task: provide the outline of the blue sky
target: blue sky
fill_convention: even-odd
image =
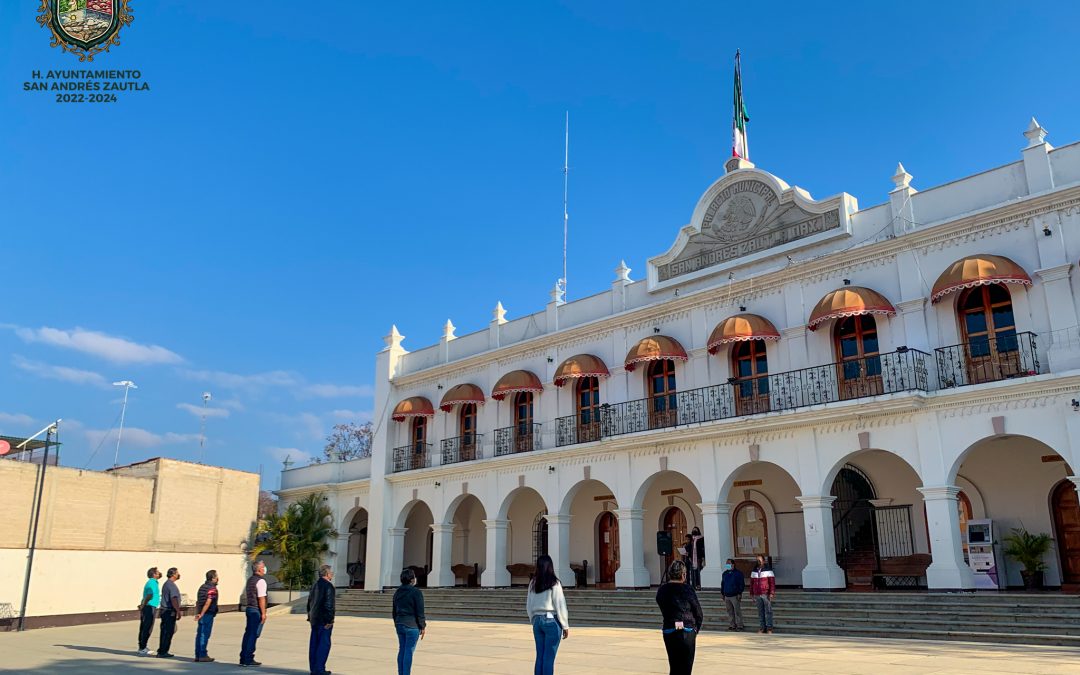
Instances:
[[[898,159],[924,188],[1018,159],[1028,118],[1035,114],[1058,145],[1080,140],[1080,52],[1075,47],[1077,3],[1043,3],[1036,9],[1013,3],[698,3],[594,2],[226,3],[132,0],[135,19],[114,52],[97,57],[94,67],[138,68],[152,88],[108,105],[58,104],[47,94],[20,90],[33,69],[85,67],[56,48],[34,20],[36,1],[0,2],[0,243],[5,271],[0,298],[0,434],[21,434],[63,416],[66,464],[111,466],[113,448],[107,433],[120,409],[116,379],[137,381],[128,409],[122,463],[157,455],[197,459],[200,394],[213,392],[206,461],[264,473],[264,486],[275,487],[281,457],[317,454],[331,424],[369,416],[374,355],[393,322],[413,349],[436,342],[448,317],[462,334],[485,327],[500,299],[512,318],[541,308],[560,270],[563,111],[571,116],[569,299],[606,290],[622,258],[640,279],[646,258],[665,251],[730,153],[731,55],[741,47],[753,161],[819,198],[846,190],[867,207],[885,200]]]

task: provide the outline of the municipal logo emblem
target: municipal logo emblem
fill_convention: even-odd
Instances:
[[[42,0],[37,20],[41,25],[49,28],[53,36],[51,45],[78,56],[80,61],[92,61],[94,56],[103,51],[109,51],[110,47],[119,44],[119,32],[121,28],[131,23],[133,19],[128,5],[130,0]]]

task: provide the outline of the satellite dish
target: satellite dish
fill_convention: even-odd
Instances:
[[[0,440],[0,456],[6,455],[11,451],[11,447],[9,442],[5,440]]]

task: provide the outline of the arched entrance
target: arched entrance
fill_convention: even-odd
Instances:
[[[431,570],[432,560],[432,525],[434,521],[430,508],[423,501],[418,501],[411,508],[405,520],[404,526],[406,530],[404,537],[401,568],[412,568],[417,576],[417,586],[426,587],[428,574]]]
[[[862,471],[853,465],[847,464],[841,468],[833,482],[831,493],[836,499],[833,504],[833,521],[837,563],[846,573],[849,587],[872,587],[874,573],[877,569],[877,543],[874,507],[872,502],[877,496],[870,480]]]
[[[619,536],[618,519],[612,511],[604,511],[600,516],[597,522],[597,536],[599,544],[599,555],[597,575],[597,586],[605,585],[613,588],[615,581],[615,574],[619,567]]]
[[[1054,531],[1061,568],[1061,581],[1063,590],[1074,591],[1080,589],[1080,502],[1076,489],[1076,485],[1068,480],[1060,482],[1054,489],[1051,498],[1051,507],[1054,523]]]
[[[689,531],[687,525],[687,519],[681,508],[676,507],[670,507],[663,514],[662,530],[671,536],[672,546],[672,552],[664,557],[666,569],[675,559],[684,559],[678,552],[679,547],[684,546],[685,537]]]
[[[343,583],[353,588],[363,588],[366,565],[366,556],[368,532],[368,515],[366,510],[361,508],[351,518],[348,528],[348,542],[346,568],[348,578],[338,581],[338,585]]]

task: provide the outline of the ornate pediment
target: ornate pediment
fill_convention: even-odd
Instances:
[[[724,271],[769,257],[778,256],[834,238],[850,235],[850,216],[857,208],[854,198],[844,193],[822,201],[815,201],[803,190],[792,187],[766,172],[751,168],[733,171],[712,185],[699,201],[690,224],[682,228],[676,241],[668,252],[649,261],[649,289],[655,290]]]

